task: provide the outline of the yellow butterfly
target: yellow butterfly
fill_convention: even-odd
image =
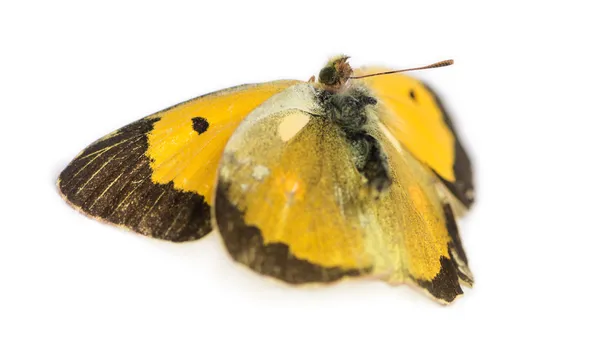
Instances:
[[[390,70],[376,68],[352,69],[344,55],[331,59],[320,72],[317,81],[284,80],[233,87],[193,99],[144,118],[99,139],[80,153],[58,177],[59,191],[69,203],[87,215],[153,237],[177,242],[197,240],[217,228],[232,258],[260,273],[294,284],[336,281],[351,276],[375,277],[391,284],[409,283],[419,287],[442,303],[449,303],[462,294],[461,285],[472,286],[473,280],[459,236],[455,219],[466,211],[474,201],[470,162],[456,134],[452,123],[436,95],[420,81]],[[450,61],[424,67],[447,66]]]

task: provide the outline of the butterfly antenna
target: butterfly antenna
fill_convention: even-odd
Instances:
[[[414,68],[403,69],[384,72],[371,74],[360,76],[350,77],[350,79],[359,79],[369,77],[389,74],[405,72],[409,71],[429,69],[443,67],[452,65],[454,63],[453,59],[448,59],[425,66]]]

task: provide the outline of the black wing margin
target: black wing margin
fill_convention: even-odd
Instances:
[[[455,152],[455,156],[453,168],[455,176],[455,181],[451,182],[446,180],[439,175],[437,176],[446,186],[458,200],[468,208],[470,208],[475,201],[473,178],[473,174],[471,162],[461,142],[455,126],[448,112],[440,98],[432,88],[426,84],[423,84],[426,89],[431,93],[443,114],[445,124],[449,127],[455,139],[455,143],[454,148]]]

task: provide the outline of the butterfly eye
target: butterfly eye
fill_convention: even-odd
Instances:
[[[325,85],[333,85],[337,83],[339,81],[335,67],[331,66],[327,66],[329,67],[325,67],[320,71],[319,76],[319,82]]]

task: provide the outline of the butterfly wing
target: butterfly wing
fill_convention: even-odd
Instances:
[[[456,198],[468,209],[474,201],[474,193],[471,163],[461,143],[451,119],[438,96],[426,85],[418,80],[402,74],[391,74],[383,76],[371,77],[356,80],[368,87],[369,89],[387,109],[382,112],[379,117],[395,138],[403,144],[415,157],[429,166],[440,178]],[[380,72],[389,71],[389,69],[377,68],[362,68],[356,70],[354,75],[358,76]]]
[[[245,85],[220,91],[190,100],[149,116],[113,132],[90,145],[77,156],[59,176],[58,187],[65,200],[82,212],[103,221],[125,227],[145,235],[173,241],[183,241],[197,239],[210,232],[210,207],[218,162],[227,140],[244,117],[268,98],[290,86],[297,81],[278,81],[269,83]]]
[[[354,166],[352,147],[339,127],[316,111],[315,90],[311,84],[300,84],[292,87],[273,97],[248,116],[228,142],[221,163],[215,201],[215,218],[226,247],[234,259],[258,272],[292,283],[329,282],[348,276],[373,276],[394,284],[408,282],[423,288],[441,302],[448,303],[462,293],[459,281],[469,284],[472,280],[464,256],[450,207],[445,203],[436,185],[441,184],[430,169],[417,160],[389,135],[384,125],[374,123],[368,132],[379,141],[388,157],[392,185],[377,198],[368,189],[365,179]]]
[[[409,282],[424,289],[432,296],[442,303],[449,303],[463,293],[460,284],[471,287],[474,282],[462,244],[454,215],[453,200],[444,188],[444,184],[433,171],[399,143],[383,123],[379,122],[377,127],[370,132],[380,141],[384,151],[388,157],[393,183],[387,195],[387,206],[383,211],[393,211],[386,220],[393,221],[385,226],[386,233],[397,233],[396,240],[390,246],[400,247],[401,266]],[[378,113],[384,111],[386,107],[379,107]]]

